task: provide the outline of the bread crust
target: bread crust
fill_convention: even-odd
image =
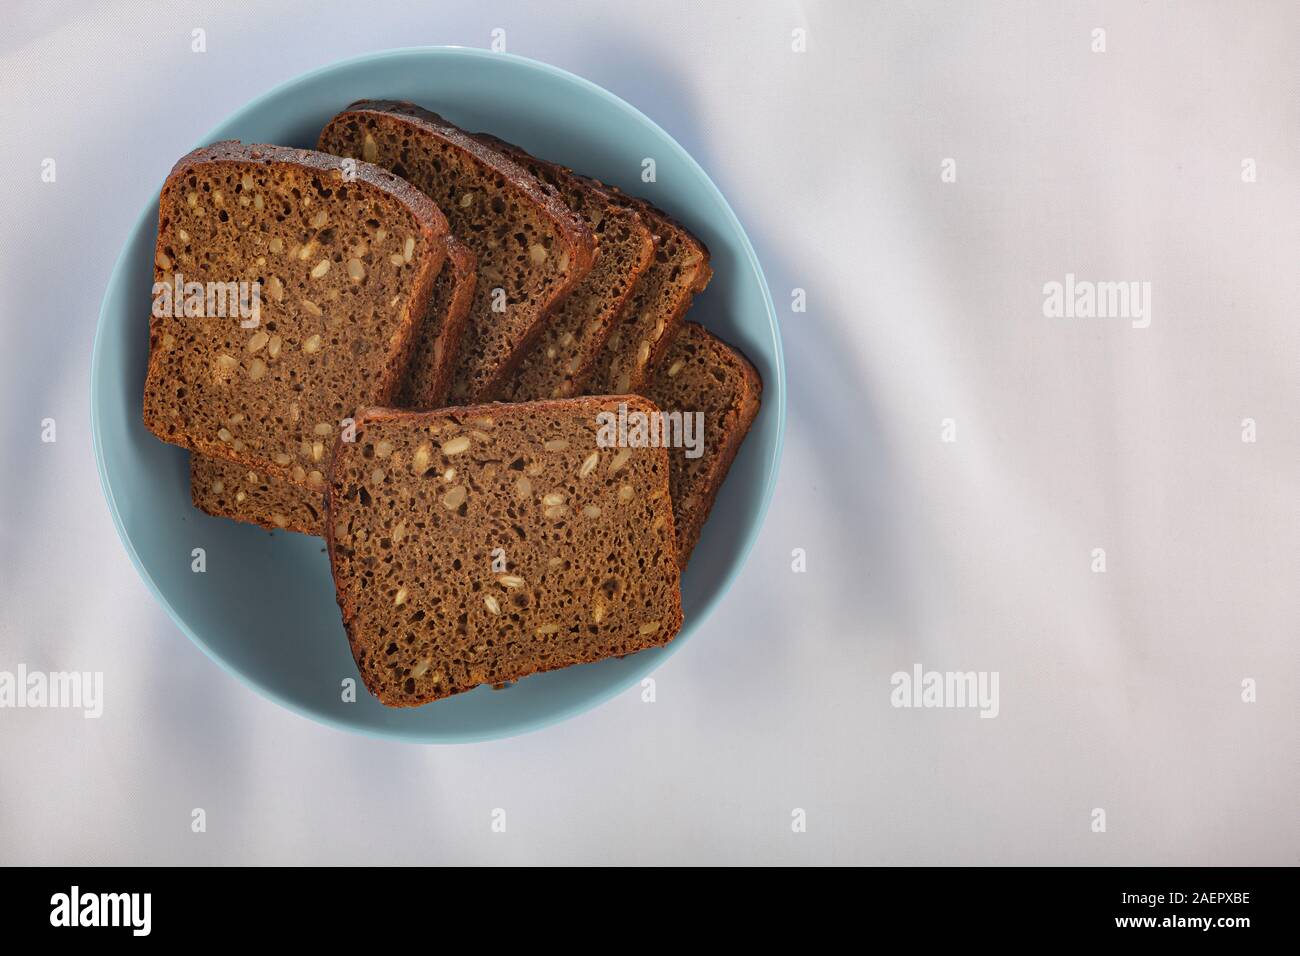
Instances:
[[[317,172],[341,173],[340,157],[318,151],[270,144],[246,144],[238,140],[223,140],[193,150],[175,163],[164,185],[179,178],[192,169],[211,162],[234,162],[287,163]],[[440,208],[425,194],[384,168],[358,160],[355,171],[355,180],[377,187],[410,207],[418,218],[433,220],[435,233],[449,234],[450,228]]]

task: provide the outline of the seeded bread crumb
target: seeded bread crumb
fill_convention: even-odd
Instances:
[[[191,454],[191,495],[195,507],[211,515],[259,525],[270,530],[287,530],[310,535],[321,535],[323,531],[324,496],[292,482],[259,473],[240,464],[209,456]]]
[[[323,536],[324,486],[318,491],[210,456],[195,454],[191,455],[191,494],[195,506],[211,515],[258,524],[271,530],[282,529]],[[460,335],[474,284],[474,257],[464,245],[447,235],[448,259],[437,279],[400,392],[402,406],[432,408],[444,404]],[[332,450],[333,436],[321,438]]]
[[[596,416],[625,402],[633,409],[653,413],[654,405],[638,395],[468,407],[421,413],[376,409],[359,418],[354,442],[338,446],[329,485],[327,541],[339,602],[352,650],[367,688],[387,706],[414,706],[487,684],[507,683],[533,673],[630,653],[669,642],[682,622],[666,451],[661,448],[598,448]]]

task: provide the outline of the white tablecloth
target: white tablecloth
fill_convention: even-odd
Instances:
[[[104,715],[0,708],[0,863],[471,862],[1298,863],[1299,513],[1297,62],[1300,18],[1296,4],[684,3],[461,4],[339,0],[239,5],[103,2],[73,14],[35,0],[7,5],[0,43],[1,377],[0,668],[103,671]],[[752,234],[782,316],[790,386],[787,445],[774,507],[744,574],[703,631],[656,673],[656,703],[632,691],[590,713],[533,735],[477,746],[425,747],[366,739],[314,725],[247,690],[188,642],[155,604],[119,544],[98,488],[88,432],[88,361],[101,294],[129,226],[179,154],[248,98],[302,71],[362,52],[423,42],[486,46],[503,26],[509,50],[570,69],[621,95],[667,128],[710,172]],[[925,670],[998,672],[999,714],[891,706],[891,674]],[[1150,319],[1045,316],[1043,286],[1073,280],[1150,282]],[[194,27],[206,29],[207,53],[190,52]],[[790,311],[793,288],[806,289],[807,313]],[[57,159],[57,182],[41,182],[43,158]],[[807,573],[791,572],[792,549],[806,549]],[[39,440],[44,418],[57,421],[57,442]],[[508,811],[506,833],[491,831],[493,809]],[[207,832],[191,832],[192,810],[205,809]],[[807,52],[791,50],[794,29],[807,29]]]

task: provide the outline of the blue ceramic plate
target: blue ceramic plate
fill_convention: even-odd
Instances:
[[[324,123],[356,98],[399,98],[426,105],[466,129],[489,131],[536,153],[644,196],[684,223],[709,246],[716,275],[689,315],[744,351],[764,378],[763,408],[731,471],[683,580],[684,629],[666,648],[527,678],[503,692],[483,688],[417,709],[385,709],[361,688],[354,703],[342,700],[342,681],[358,677],[340,621],[322,540],[290,533],[276,533],[203,515],[190,502],[187,452],[154,439],[140,419],[158,201],[143,211],[110,278],[99,321],[92,362],[91,403],[95,451],[104,493],[124,544],[145,579],[181,629],[210,656],[275,701],[331,726],[425,743],[476,741],[526,732],[589,709],[637,682],[693,636],[740,570],[758,532],[774,487],[784,425],[785,389],[779,332],[769,290],[751,244],[727,202],[696,162],[659,126],[619,98],[562,70],[520,57],[459,48],[419,48],[384,52],[345,61],[304,75],[253,101],[215,129],[203,142],[227,139],[311,147]],[[657,183],[641,183],[642,158],[656,159]],[[206,573],[193,572],[191,555],[196,547],[206,552]]]

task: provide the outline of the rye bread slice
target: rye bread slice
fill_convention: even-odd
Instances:
[[[712,276],[708,248],[681,225],[644,200],[616,193],[623,206],[638,212],[657,238],[653,262],[636,284],[631,300],[606,341],[604,352],[585,388],[586,395],[642,393],[669,343],[680,326],[694,296],[703,291]]]
[[[284,529],[312,535],[323,535],[324,487],[314,490],[237,464],[205,455],[191,455],[191,490],[194,506],[212,515],[257,524],[270,529]],[[451,236],[446,237],[448,258],[438,277],[399,393],[401,406],[432,408],[444,404],[452,366],[475,281],[473,253]]]
[[[178,162],[162,188],[155,262],[155,295],[143,405],[144,424],[162,440],[244,465],[260,473],[322,488],[328,457],[342,420],[377,402],[391,403],[409,359],[417,318],[424,315],[436,276],[446,256],[447,222],[429,198],[382,168],[361,162],[346,176],[337,157],[310,151],[229,141],[196,150]],[[236,282],[260,283],[259,315],[208,306],[214,289]],[[173,308],[177,283],[191,286],[200,294]]]
[[[286,479],[276,478],[237,463],[196,453],[191,455],[191,498],[196,507],[211,515],[259,525],[270,530],[286,530],[312,535],[323,535],[324,495]]]
[[[433,113],[409,103],[390,101],[359,101],[331,120],[319,136],[319,149],[377,163],[406,179],[433,198],[448,215],[453,232],[478,256],[479,278],[451,392],[452,400],[462,403],[495,399],[540,335],[551,311],[573,290],[595,262],[595,241],[581,217],[574,214],[554,189],[539,182],[512,159]]]
[[[647,393],[664,412],[704,413],[704,447],[702,456],[689,458],[684,448],[670,448],[670,483],[675,521],[678,561],[684,570],[727,473],[761,406],[762,381],[756,370],[742,354],[694,322],[686,322],[674,338]]]
[[[532,348],[500,395],[503,400],[516,402],[579,395],[593,371],[617,319],[623,314],[638,279],[648,269],[655,250],[654,238],[637,211],[623,204],[598,181],[575,173],[566,167],[534,157],[518,147],[485,133],[477,137],[510,157],[540,181],[556,189],[574,213],[581,216],[598,242],[599,255],[593,268],[554,311],[537,344]]]
[[[417,706],[485,683],[501,684],[538,672],[630,653],[670,641],[682,620],[665,448],[598,447],[598,413],[615,412],[620,401],[648,414],[655,406],[638,395],[475,406],[424,413],[374,409],[359,419],[353,444],[339,444],[329,482],[327,540],[339,604],[352,651],[367,688],[387,706]]]
[[[447,261],[435,283],[429,310],[417,333],[413,353],[395,404],[404,408],[433,409],[446,404],[476,285],[476,257],[469,247],[449,235]]]

